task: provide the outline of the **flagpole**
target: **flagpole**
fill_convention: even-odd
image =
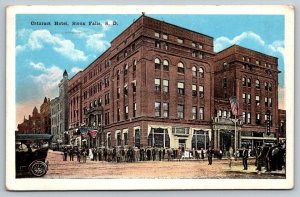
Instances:
[[[237,160],[237,136],[236,123],[237,122],[236,115],[235,116],[235,122],[234,120],[235,126],[235,160]]]

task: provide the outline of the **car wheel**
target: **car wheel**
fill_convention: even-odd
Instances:
[[[39,177],[40,177],[44,176],[47,172],[47,164],[41,161],[37,161],[33,163],[29,166],[30,173],[34,176]]]

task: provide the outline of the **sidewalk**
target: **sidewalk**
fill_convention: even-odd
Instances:
[[[273,171],[267,172],[263,167],[261,171],[257,171],[256,168],[257,167],[253,165],[249,165],[247,170],[243,170],[243,165],[235,164],[234,163],[231,167],[227,166],[224,168],[224,171],[229,172],[247,174],[256,174],[260,175],[261,174],[275,176],[286,176],[285,169],[284,169],[280,171]]]

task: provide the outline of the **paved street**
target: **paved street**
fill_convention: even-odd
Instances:
[[[284,173],[280,172],[265,173],[257,174],[255,167],[253,164],[253,160],[249,161],[249,168],[247,171],[243,170],[242,164],[242,160],[233,161],[233,166],[229,168],[227,159],[213,161],[213,165],[209,165],[206,160],[202,160],[194,161],[196,160],[174,161],[147,161],[132,163],[115,163],[100,161],[90,161],[88,158],[87,163],[78,163],[75,156],[74,161],[63,161],[62,153],[58,152],[54,152],[50,150],[48,154],[49,168],[48,173],[42,178],[254,178],[259,179],[264,178],[268,178],[272,179],[276,178],[285,178]]]

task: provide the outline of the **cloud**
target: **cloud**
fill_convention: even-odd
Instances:
[[[56,94],[57,96],[58,89],[58,85],[63,75],[63,70],[57,66],[55,65],[49,66],[51,67],[46,67],[43,63],[39,62],[39,63],[30,62],[29,65],[35,69],[40,71],[40,73],[36,75],[32,75],[28,76],[32,79],[33,85],[36,87],[31,87],[38,89],[41,96],[43,95],[47,95],[49,97],[55,97]]]
[[[82,68],[77,67],[73,67],[72,69],[71,67],[71,73],[74,73],[75,74],[79,72],[80,71],[82,71]]]
[[[108,48],[110,47],[110,42],[106,41],[105,38],[106,34],[104,33],[109,30],[110,26],[108,25],[102,25],[102,31],[98,32],[93,31],[93,30],[86,28],[82,28],[72,29],[71,32],[77,36],[79,38],[85,39],[86,44],[86,48],[91,51],[103,52]]]
[[[74,44],[71,40],[65,39],[60,35],[55,35],[51,34],[49,30],[43,29],[41,30],[32,31],[29,36],[28,39],[27,43],[24,45],[18,45],[16,49],[16,50],[20,52],[25,50],[23,49],[29,49],[33,51],[42,49],[46,46],[44,45],[49,45],[55,51],[65,57],[73,61],[86,61],[87,57],[83,51],[76,49]]]
[[[24,45],[17,45],[16,48],[16,54],[22,53],[22,52],[26,50],[26,46]]]
[[[45,70],[45,65],[43,63],[39,62],[40,63],[35,63],[31,61],[30,63],[29,61],[29,65],[33,67],[34,69],[41,70]]]

